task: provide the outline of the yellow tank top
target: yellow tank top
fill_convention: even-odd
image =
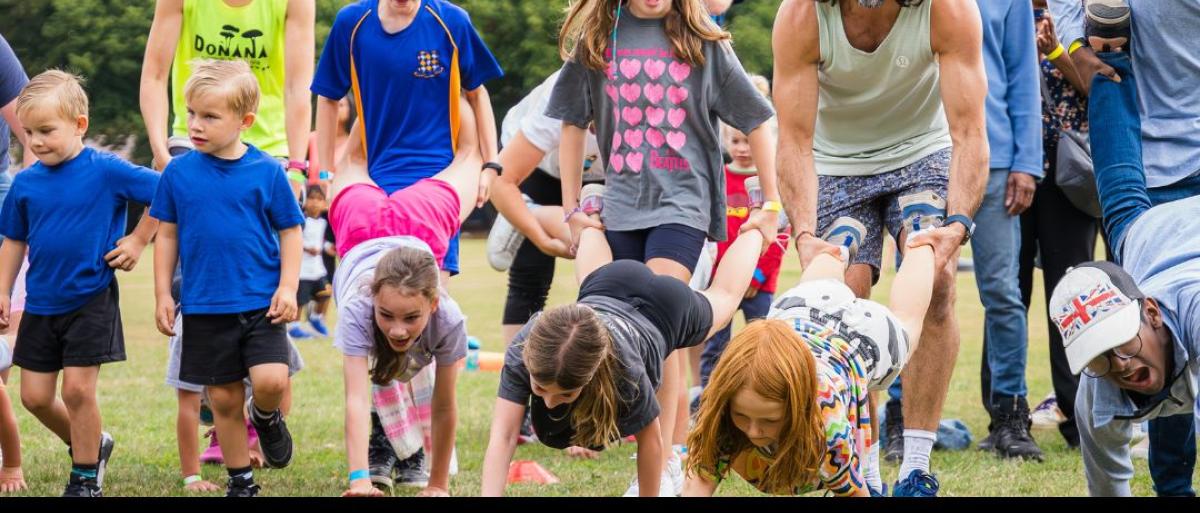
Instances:
[[[183,93],[185,84],[191,75],[191,61],[198,59],[244,60],[249,64],[260,86],[260,99],[256,122],[243,136],[244,141],[273,156],[286,157],[288,152],[284,101],[285,59],[285,23],[288,0],[253,0],[243,7],[232,7],[223,0],[184,0],[181,32],[172,68],[173,133],[179,135],[187,134],[187,109]]]

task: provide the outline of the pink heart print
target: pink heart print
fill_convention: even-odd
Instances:
[[[663,74],[667,67],[665,61],[654,59],[650,59],[645,62],[644,69],[649,78],[653,80],[657,80]]]
[[[622,143],[622,139],[621,135],[619,131],[613,133],[612,151],[614,152],[619,149]]]
[[[658,107],[650,106],[645,109],[646,119],[651,126],[661,126],[666,114],[666,110]]]
[[[611,84],[605,84],[605,91],[612,101],[616,102],[618,98],[618,90],[616,86]]]
[[[625,162],[631,172],[637,173],[641,172],[644,156],[643,154],[635,152],[626,155]]]
[[[640,73],[642,66],[641,61],[633,59],[624,59],[619,63],[621,74],[628,79],[632,79]]]
[[[635,83],[627,83],[620,86],[620,94],[626,101],[631,103],[636,101],[641,96],[641,87]]]
[[[691,71],[691,66],[685,62],[677,61],[672,61],[669,67],[669,73],[676,82],[682,82],[687,79]]]
[[[678,151],[686,144],[687,140],[686,134],[680,131],[671,131],[666,136],[667,142],[669,146]]]
[[[665,137],[662,132],[655,128],[648,128],[645,133],[645,138],[648,143],[655,148],[661,148],[666,141]]]
[[[667,113],[668,121],[672,127],[679,128],[684,122],[686,120],[687,114],[684,109],[674,108]]]
[[[648,101],[653,104],[658,104],[662,99],[664,95],[664,88],[661,84],[653,83],[645,84],[643,91]]]
[[[627,129],[624,133],[625,142],[632,148],[636,149],[640,147],[643,141],[643,130]]]
[[[686,101],[689,95],[688,90],[682,87],[670,86],[667,90],[667,97],[670,102],[676,105],[679,105]]]
[[[613,152],[610,156],[609,161],[615,173],[619,174],[623,172],[624,166],[624,158],[620,153]]]
[[[642,121],[643,115],[642,110],[635,107],[626,107],[622,109],[622,119],[629,125],[637,125]]]

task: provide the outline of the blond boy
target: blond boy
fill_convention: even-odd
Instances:
[[[289,346],[284,326],[297,317],[296,293],[302,249],[302,216],[283,171],[275,159],[240,139],[254,123],[259,97],[258,84],[245,61],[197,61],[184,91],[188,114],[188,135],[196,150],[173,159],[165,169],[150,214],[160,221],[155,252],[156,323],[164,335],[175,336],[175,302],[170,290],[177,261],[182,263],[181,311],[182,337],[179,379],[206,386],[228,474],[226,496],[255,496],[260,489],[253,479],[243,407],[247,401],[241,380],[250,376],[254,390],[246,410],[258,434],[267,465],[281,469],[292,459],[292,441],[280,410],[288,380]]]
[[[71,448],[72,468],[64,496],[101,497],[105,467],[114,447],[113,437],[102,431],[96,392],[100,364],[126,360],[117,287],[113,269],[132,270],[156,228],[157,222],[144,216],[132,234],[124,237],[127,200],[149,205],[158,184],[158,173],[129,163],[111,154],[85,147],[82,139],[88,128],[88,99],[77,76],[53,69],[37,76],[26,85],[18,99],[17,109],[29,146],[40,161],[17,175],[0,214],[0,232],[4,237],[0,252],[0,330],[9,326],[11,289],[27,249],[29,256],[25,313],[20,322],[13,361],[21,369],[21,396],[23,405]],[[63,374],[61,399],[54,397],[60,370]]]

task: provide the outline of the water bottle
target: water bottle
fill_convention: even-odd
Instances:
[[[467,371],[477,371],[479,368],[479,354],[481,346],[480,340],[473,336],[468,336],[467,343],[468,347],[465,366]]]

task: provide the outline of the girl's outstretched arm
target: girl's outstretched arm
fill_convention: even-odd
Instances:
[[[362,471],[369,471],[368,458],[368,441],[370,430],[370,417],[371,397],[368,374],[368,361],[366,357],[352,356],[344,356],[343,363],[345,406],[345,429],[344,433],[349,472]],[[345,496],[383,496],[373,485],[368,474],[359,478],[350,480],[349,489],[341,495]]]
[[[493,413],[489,440],[485,455],[483,466],[481,496],[490,497],[502,496],[507,483],[509,466],[516,448],[519,431],[525,415],[525,406],[497,397]]]

